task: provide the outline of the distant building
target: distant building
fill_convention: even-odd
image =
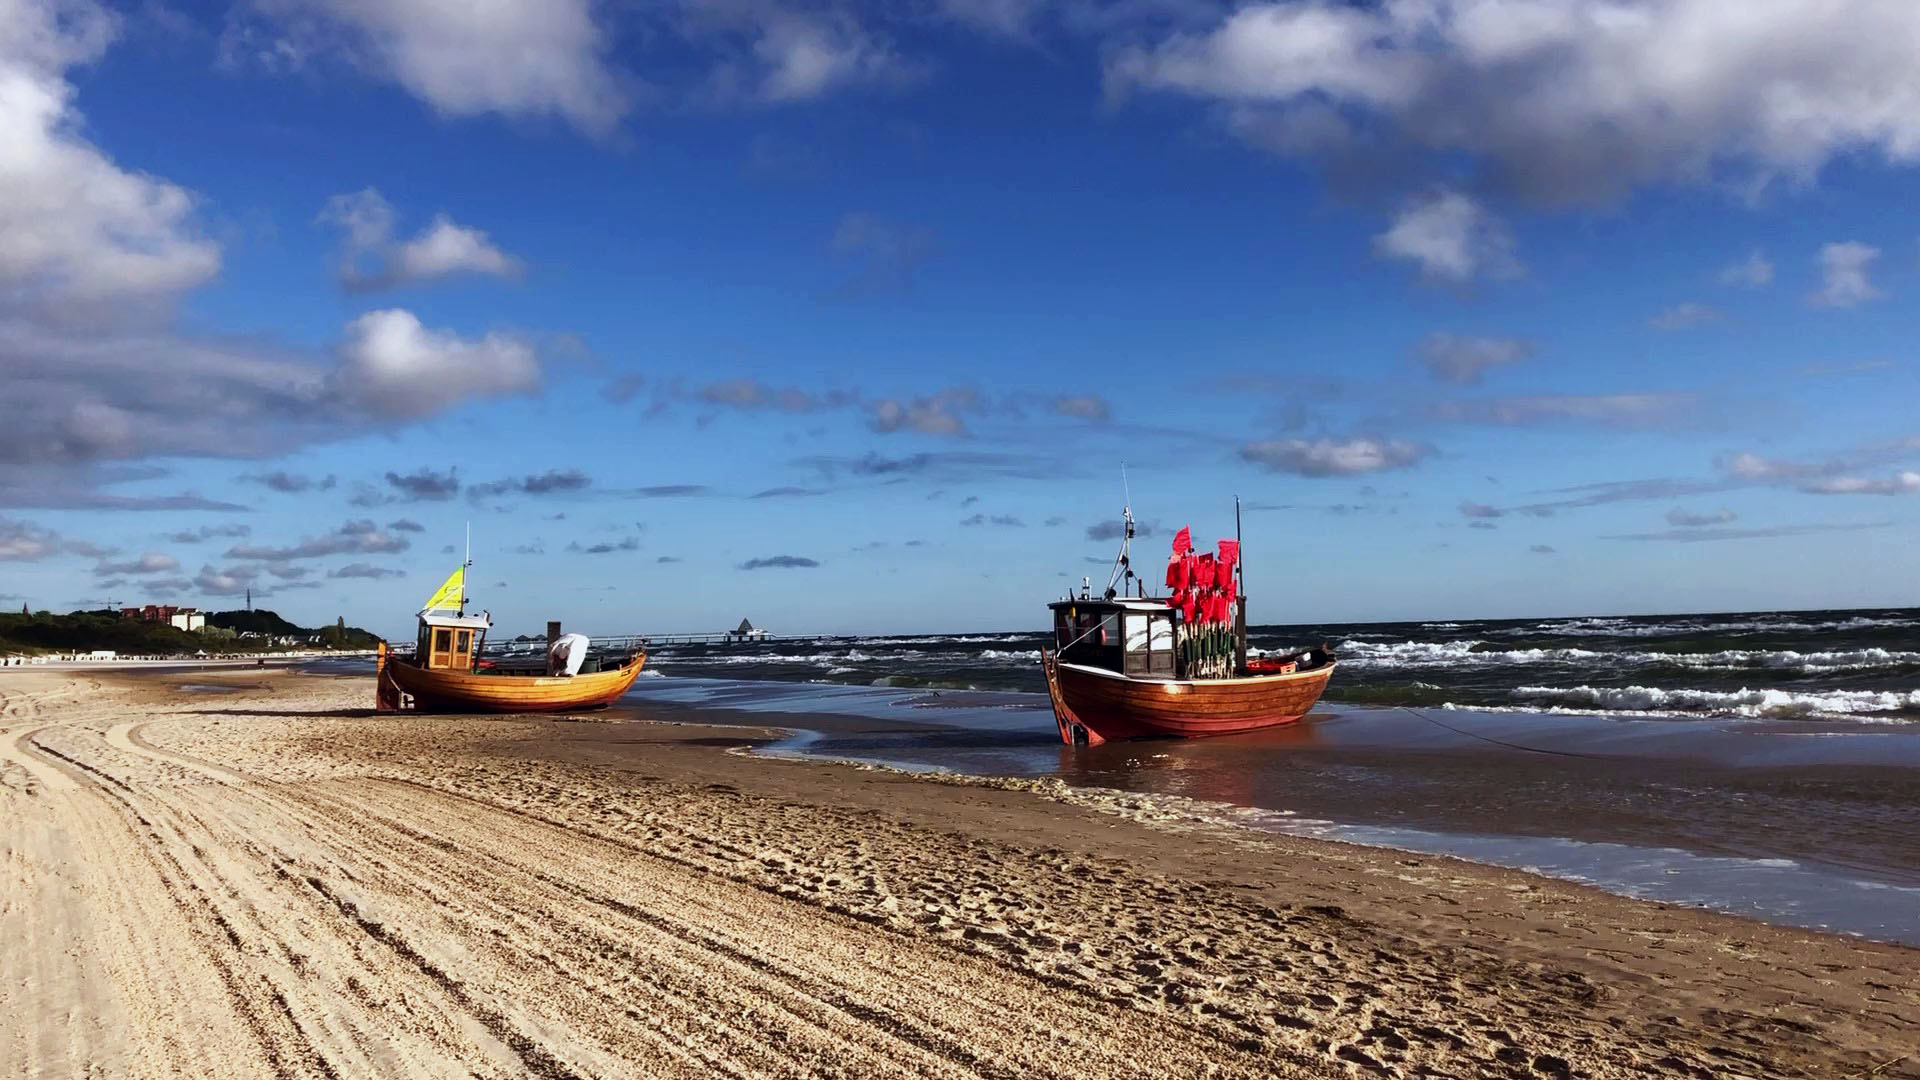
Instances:
[[[763,639],[769,636],[766,630],[754,627],[749,620],[743,618],[738,627],[729,634],[730,638],[740,641],[754,641]]]
[[[120,615],[125,618],[135,618],[150,622],[164,622],[184,631],[199,631],[205,627],[205,616],[199,609],[191,607],[178,607],[171,605],[149,605],[138,608],[129,607],[120,609]]]

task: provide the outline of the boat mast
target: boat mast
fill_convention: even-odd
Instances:
[[[459,614],[464,617],[465,613],[466,593],[466,586],[472,564],[471,553],[471,529],[470,521],[465,523],[465,553],[460,593]]]
[[[1242,539],[1240,499],[1235,495],[1236,544],[1239,548],[1239,556],[1236,560],[1235,569],[1238,587],[1235,608],[1235,654],[1236,674],[1244,674],[1247,670],[1247,642],[1246,593],[1244,579],[1244,569],[1246,557]]]
[[[1135,526],[1130,507],[1130,490],[1126,475],[1126,466],[1122,463],[1123,492],[1125,499],[1123,506],[1123,531],[1121,548],[1104,591],[1104,598],[1110,600],[1117,595],[1124,595],[1129,582],[1134,578],[1130,560],[1130,543],[1135,534]]]

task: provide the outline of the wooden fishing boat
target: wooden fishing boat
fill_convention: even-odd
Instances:
[[[464,566],[452,576],[418,614],[419,631],[413,655],[402,658],[381,641],[377,649],[376,708],[380,711],[412,710],[443,712],[523,713],[585,710],[609,705],[623,695],[641,673],[647,654],[639,649],[607,667],[583,655],[558,663],[551,649],[531,665],[516,666],[478,660],[491,620],[489,614],[471,615],[464,613]],[[549,624],[549,639],[558,638],[558,623]],[[578,647],[584,650],[586,638],[578,636]],[[460,611],[445,608],[457,601]]]
[[[381,656],[381,677],[402,697],[393,707],[440,712],[531,713],[593,709],[609,705],[625,694],[640,674],[646,659],[644,650],[631,655],[614,668],[569,676],[505,671],[432,669],[389,654]]]
[[[1295,722],[1308,714],[1321,697],[1337,664],[1325,645],[1278,657],[1248,660],[1243,577],[1239,572],[1238,541],[1222,541],[1220,556],[1193,556],[1182,528],[1169,563],[1170,596],[1150,597],[1131,568],[1128,545],[1135,527],[1127,511],[1121,551],[1105,592],[1097,598],[1085,584],[1080,595],[1052,603],[1055,648],[1042,651],[1042,665],[1060,736],[1067,745],[1097,745],[1115,739],[1225,735]],[[1137,582],[1138,596],[1122,594]]]

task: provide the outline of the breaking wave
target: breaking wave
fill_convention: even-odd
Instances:
[[[1574,647],[1514,649],[1489,648],[1486,641],[1369,643],[1347,640],[1336,651],[1348,667],[1417,669],[1460,665],[1501,666],[1549,665],[1605,667],[1650,667],[1665,666],[1706,670],[1769,670],[1810,674],[1881,669],[1920,668],[1920,652],[1870,648],[1813,651],[1777,650],[1725,650],[1701,653],[1665,652],[1642,650],[1608,651]]]
[[[1920,691],[1829,691],[1801,692],[1772,689],[1722,691],[1695,689],[1667,689],[1642,686],[1602,687],[1584,686],[1570,687],[1521,686],[1512,691],[1512,698],[1523,703],[1612,712],[1629,712],[1659,715],[1681,713],[1777,719],[1833,718],[1920,712]]]

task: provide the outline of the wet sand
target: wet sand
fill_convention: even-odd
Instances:
[[[180,676],[235,692],[180,691],[164,677],[0,673],[0,1073],[52,1076],[1553,1076],[1920,1077],[1913,1036],[1920,951],[1641,902],[1508,870],[1169,818],[1122,796],[1093,805],[1056,782],[962,783],[738,754],[768,732],[699,724],[368,715],[369,680],[278,674]]]
[[[1235,814],[1241,824],[1280,832],[1466,858],[1594,884],[1631,896],[1705,906],[1775,922],[1920,945],[1920,725],[1882,723],[1644,718],[1408,709],[1324,705],[1299,724],[1229,737],[1062,747],[1044,697],[1014,693],[925,692],[765,682],[652,678],[631,693],[621,709],[634,717],[694,717],[797,730],[763,752],[977,775],[1056,779],[1068,786],[1134,792],[1176,811]]]

